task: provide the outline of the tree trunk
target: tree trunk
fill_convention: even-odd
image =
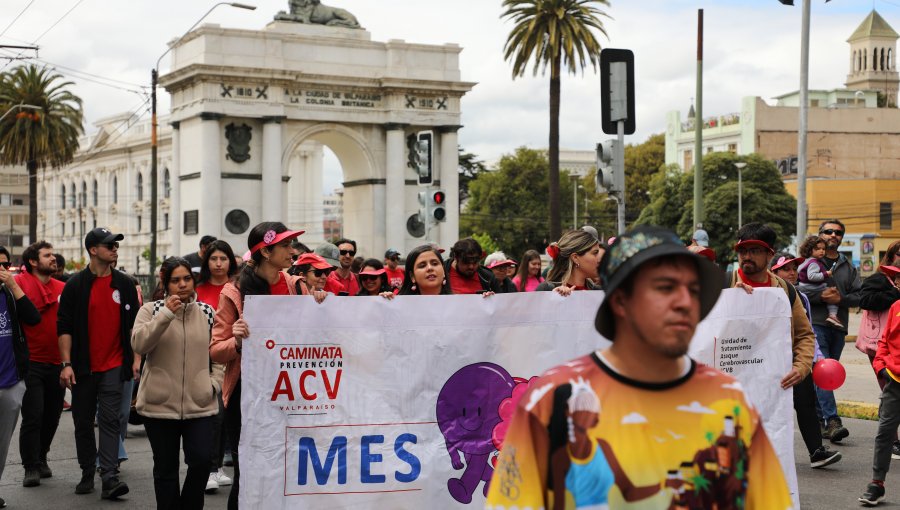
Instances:
[[[37,218],[38,214],[37,193],[37,161],[32,160],[27,162],[26,166],[27,170],[28,178],[29,214],[28,241],[27,245],[37,242]]]
[[[550,237],[549,242],[556,242],[561,236],[559,153],[559,125],[561,89],[560,76],[561,56],[557,55],[551,64],[550,95],[550,117],[548,157],[549,161],[549,195],[550,217]]]

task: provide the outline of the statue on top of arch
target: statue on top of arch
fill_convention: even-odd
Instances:
[[[348,11],[344,9],[323,5],[320,0],[289,0],[289,4],[290,12],[281,11],[273,18],[278,21],[287,21],[310,24],[319,24],[329,26],[362,29],[356,17]]]

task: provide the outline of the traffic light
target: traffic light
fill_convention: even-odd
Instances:
[[[432,145],[433,135],[431,131],[424,131],[414,135],[410,135],[407,139],[408,153],[408,166],[417,172],[419,185],[432,183]]]
[[[597,172],[595,180],[597,192],[614,193],[624,191],[624,175],[619,175],[618,153],[619,151],[618,140],[612,139],[605,142],[597,143],[596,147],[597,167]]]
[[[429,201],[429,191],[420,191],[418,194],[418,199],[420,206],[418,214],[418,220],[423,224],[427,224],[429,217],[428,209]]]
[[[445,192],[441,190],[434,190],[429,192],[429,196],[430,200],[429,205],[430,216],[434,219],[435,222],[442,222],[446,221],[446,210],[445,206],[446,196]]]

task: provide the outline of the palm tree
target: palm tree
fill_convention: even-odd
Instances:
[[[71,162],[79,146],[78,138],[83,132],[82,100],[66,89],[75,84],[46,68],[39,68],[33,64],[20,66],[0,76],[0,112],[6,112],[16,105],[22,104],[38,106],[39,110],[21,109],[6,116],[0,123],[0,165],[26,165],[29,178],[29,242],[37,242],[37,169],[47,167],[58,168]]]
[[[507,39],[504,50],[504,59],[513,61],[513,78],[524,75],[530,61],[534,60],[533,74],[537,75],[539,69],[545,70],[550,67],[549,183],[550,213],[550,240],[554,241],[561,236],[561,227],[559,185],[559,116],[561,89],[560,77],[563,64],[572,75],[590,63],[596,72],[599,63],[600,45],[592,29],[606,36],[600,17],[609,17],[592,4],[609,5],[608,0],[503,0],[505,11],[501,16],[513,20],[514,26]]]

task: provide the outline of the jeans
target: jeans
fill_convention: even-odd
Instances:
[[[241,432],[241,382],[240,379],[230,397],[229,404],[225,410],[225,423],[227,432],[231,447],[233,463],[233,482],[229,496],[227,506],[227,510],[238,510],[240,484],[239,447]]]
[[[17,423],[22,402],[26,387],[24,381],[20,381],[15,385],[8,388],[0,389],[0,479],[2,477],[7,457],[9,445]]]
[[[133,378],[123,382],[123,387],[122,398],[119,409],[120,433],[118,443],[118,461],[120,462],[128,459],[124,441],[127,433],[128,420],[130,415],[130,409],[134,383]],[[99,458],[96,465],[99,467]]]
[[[31,362],[25,380],[26,389],[22,403],[22,420],[19,439],[19,449],[24,469],[37,469],[41,463],[45,462],[59,423],[65,391],[59,382],[60,365],[35,362]]]
[[[845,333],[839,330],[827,326],[813,325],[814,330],[817,342],[823,355],[827,358],[840,360],[841,354],[845,344]],[[837,412],[836,403],[833,392],[816,387],[816,393],[822,416],[826,423],[833,418],[837,418]]]
[[[209,473],[209,461],[212,444],[212,429],[213,417],[207,417],[181,420],[171,419],[145,418],[144,424],[153,453],[153,474],[157,508],[164,509],[202,509],[204,504],[204,492]],[[183,486],[179,488],[179,471],[180,451],[183,445],[185,461],[188,467]]]
[[[900,384],[891,379],[886,384],[881,396],[881,400],[879,408],[879,425],[875,440],[873,467],[873,479],[884,481],[891,462],[891,448],[896,435],[898,426],[900,426]]]
[[[123,386],[121,378],[122,366],[104,372],[98,372],[76,376],[76,383],[72,387],[72,405],[71,409],[75,430],[75,439],[78,461],[82,470],[93,469],[99,453],[99,465],[103,482],[118,474],[117,461],[117,453],[120,430],[120,420],[119,416]],[[99,432],[99,452],[94,432],[94,418],[96,414]]]

